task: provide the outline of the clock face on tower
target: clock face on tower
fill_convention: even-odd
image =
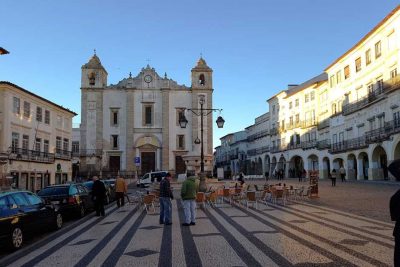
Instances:
[[[146,83],[150,83],[152,80],[152,76],[150,75],[146,75],[145,77],[144,75],[144,80]]]

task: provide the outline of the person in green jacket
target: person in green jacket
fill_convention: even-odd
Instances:
[[[196,194],[198,190],[198,188],[196,184],[196,178],[198,178],[194,176],[190,176],[183,182],[181,192],[181,197],[183,201],[184,211],[185,217],[185,221],[182,225],[184,226],[195,225],[196,217]]]

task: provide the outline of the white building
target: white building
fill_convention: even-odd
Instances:
[[[13,178],[13,182],[16,187],[33,191],[37,191],[47,185],[52,184],[57,184],[71,179],[72,170],[71,167],[71,144],[72,118],[77,114],[12,83],[2,81],[0,84],[0,152],[7,154],[8,160],[3,168],[3,175]]]
[[[269,124],[258,128],[256,123],[248,128],[248,148],[247,155],[250,160],[249,165],[257,167],[246,168],[247,173],[260,175],[266,172],[272,173],[276,170],[284,170],[286,177],[296,177],[299,170],[319,170],[320,178],[326,178],[333,169],[337,170],[342,166],[346,169],[347,179],[369,180],[382,179],[393,179],[388,172],[387,167],[390,162],[400,157],[400,78],[398,71],[400,60],[400,4],[355,45],[326,68],[325,72],[299,85],[292,85],[268,99],[269,112],[264,115],[269,118]],[[264,135],[263,133],[269,130],[269,136],[264,137],[267,143],[255,143],[250,136]],[[255,156],[257,150],[263,154]]]
[[[200,165],[200,146],[193,141],[201,137],[200,126],[200,118],[187,109],[200,109],[200,99],[204,100],[204,108],[212,109],[212,69],[208,67],[204,59],[200,58],[196,65],[191,71],[191,87],[180,85],[165,75],[161,78],[155,70],[148,65],[135,76],[130,75],[115,84],[108,84],[107,77],[108,73],[102,65],[98,56],[94,55],[87,64],[82,66],[81,92],[82,99],[80,134],[80,173],[88,176],[101,171],[101,175],[115,175],[118,171],[127,175],[137,172],[142,173],[157,170],[166,170],[176,174],[185,173],[188,165],[188,170],[198,172]],[[212,171],[212,134],[213,130],[212,113],[204,117],[204,135],[203,139],[205,159],[205,171]],[[178,121],[184,113],[189,122],[186,128],[181,128]]]

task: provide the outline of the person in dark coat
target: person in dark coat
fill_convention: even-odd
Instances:
[[[164,179],[161,180],[160,185],[160,193],[159,197],[160,201],[160,217],[159,222],[160,224],[171,225],[172,223],[172,206],[171,199],[173,199],[173,194],[171,189],[170,182],[172,178],[170,173],[167,173]]]
[[[104,183],[99,180],[97,176],[94,176],[93,179],[92,195],[92,199],[94,202],[95,212],[96,210],[96,216],[105,216],[104,204],[106,196],[106,189]]]
[[[396,222],[394,228],[393,235],[395,239],[394,260],[394,266],[396,267],[400,267],[400,190],[399,190],[391,197],[390,202],[390,210],[391,220]],[[395,176],[396,180],[400,180],[400,160],[395,160],[388,166],[388,170],[390,171],[393,176]]]

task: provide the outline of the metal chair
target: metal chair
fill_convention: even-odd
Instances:
[[[155,196],[150,194],[146,195],[144,195],[143,198],[142,202],[144,207],[146,211],[146,213],[149,213],[150,208],[152,208],[153,212],[154,213],[155,213],[155,209],[154,202]]]

